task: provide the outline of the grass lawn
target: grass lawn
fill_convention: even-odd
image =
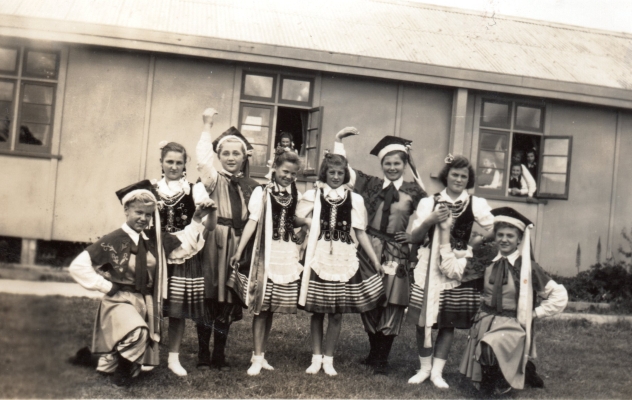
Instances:
[[[278,315],[274,323],[266,357],[277,370],[264,372],[258,377],[248,377],[246,373],[252,348],[249,316],[233,325],[227,351],[233,372],[199,372],[195,369],[197,345],[193,324],[188,320],[180,361],[190,373],[187,378],[177,378],[166,369],[166,347],[162,353],[162,365],[153,371],[142,375],[131,388],[119,388],[111,384],[108,379],[87,368],[69,365],[65,360],[81,347],[90,344],[93,319],[99,301],[89,299],[50,297],[37,297],[0,294],[0,398],[307,398],[477,398],[477,392],[458,372],[458,365],[467,337],[466,332],[458,332],[444,375],[451,388],[446,391],[438,391],[429,382],[419,385],[410,385],[406,382],[418,366],[413,326],[406,324],[401,335],[396,339],[390,359],[392,372],[387,376],[374,376],[356,362],[368,352],[368,342],[358,315],[344,316],[342,336],[335,355],[335,366],[339,375],[333,378],[321,373],[314,377],[304,373],[311,360],[309,340],[309,314],[302,312],[296,316]],[[536,362],[539,373],[545,378],[546,389],[529,389],[512,394],[513,398],[632,398],[632,336],[629,324],[594,326],[582,321],[544,321],[537,326],[539,358]]]

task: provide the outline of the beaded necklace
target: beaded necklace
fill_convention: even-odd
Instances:
[[[285,226],[287,213],[287,209],[290,204],[292,200],[292,196],[286,192],[281,192],[277,195],[270,191],[271,196],[282,208],[282,209],[279,221],[279,236],[283,237],[286,231]],[[282,195],[281,193],[286,193]]]
[[[168,232],[175,232],[176,230],[174,224],[175,214],[174,207],[182,200],[185,195],[184,190],[172,196],[168,196],[159,191],[157,191],[165,207],[167,207],[167,220],[165,226],[165,230]]]
[[[335,229],[336,225],[338,207],[346,201],[347,195],[346,189],[344,192],[344,196],[336,200],[331,199],[325,196],[325,200],[331,207],[330,218],[329,225],[333,235],[333,230]],[[333,254],[333,236],[330,243],[330,254]]]

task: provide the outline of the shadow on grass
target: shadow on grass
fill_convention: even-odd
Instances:
[[[195,369],[197,345],[194,326],[189,320],[181,351],[181,363],[189,372],[188,377],[178,378],[166,369],[166,347],[162,349],[162,365],[151,372],[142,374],[130,388],[122,389],[111,384],[107,378],[87,368],[69,365],[66,361],[77,349],[91,343],[92,325],[98,302],[90,299],[23,296],[0,294],[0,391],[3,398],[314,398],[477,398],[479,393],[457,371],[468,333],[459,330],[443,376],[452,387],[444,392],[435,388],[428,382],[418,385],[410,385],[406,383],[418,367],[414,327],[407,323],[393,345],[389,376],[375,376],[357,362],[368,353],[368,342],[358,315],[344,315],[342,332],[334,363],[339,375],[333,378],[321,373],[313,377],[304,373],[311,360],[309,337],[309,314],[301,312],[297,315],[276,315],[265,358],[276,368],[255,377],[248,377],[246,373],[252,349],[251,320],[249,316],[232,326],[227,349],[228,359],[234,369],[230,372],[200,372]],[[596,326],[580,321],[543,321],[536,326],[539,357],[536,364],[546,383],[546,389],[529,389],[510,395],[516,398],[627,398],[632,392],[629,373],[632,368],[632,337],[629,324]]]

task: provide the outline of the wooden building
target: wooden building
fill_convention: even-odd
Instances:
[[[352,166],[378,175],[378,161],[367,153],[384,134],[414,139],[415,160],[430,193],[442,189],[436,177],[448,153],[467,155],[478,167],[479,181],[473,193],[487,198],[493,206],[513,206],[535,221],[535,256],[549,271],[569,275],[575,273],[578,244],[582,250],[582,269],[594,262],[601,241],[605,256],[617,256],[622,229],[632,227],[632,185],[628,179],[632,166],[632,114],[632,41],[629,35],[517,18],[481,15],[474,12],[393,0],[329,0],[306,2],[287,0],[3,0],[0,4],[0,170],[4,171],[0,191],[0,235],[21,238],[23,259],[31,262],[37,240],[90,241],[121,224],[123,214],[113,191],[140,178],[160,178],[158,143],[162,140],[180,141],[193,154],[201,129],[201,110],[212,105],[219,110],[215,133],[236,125],[256,146],[253,170],[261,177],[278,131],[292,131],[306,165],[300,184],[306,189],[314,178],[322,152],[332,146],[335,133],[344,126],[357,126],[362,135],[346,142]],[[538,189],[533,199],[507,194],[511,155],[535,150]],[[194,160],[187,165],[190,179],[197,179]]]

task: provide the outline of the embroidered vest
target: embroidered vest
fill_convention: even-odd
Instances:
[[[458,250],[466,250],[470,237],[474,221],[475,221],[472,209],[472,196],[469,196],[468,203],[465,209],[460,216],[453,221],[450,240],[452,248]],[[432,226],[428,233],[428,237],[432,238],[436,226]],[[436,194],[434,197],[434,201],[435,207],[440,200],[440,194]],[[450,203],[446,202],[447,207],[451,207]]]
[[[340,241],[347,244],[352,244],[353,240],[351,236],[351,219],[352,203],[351,192],[346,191],[346,198],[341,204],[334,206],[326,200],[324,194],[321,192],[320,234],[318,240],[324,239],[326,241]]]
[[[294,230],[294,221],[298,195],[297,189],[294,183],[291,186],[291,195],[286,192],[272,192],[270,196],[271,201],[272,219],[273,230],[272,231],[272,240],[283,240],[287,242],[291,240],[296,243],[297,239]],[[290,202],[286,205],[280,204],[279,201],[285,204],[285,200]]]
[[[177,232],[182,230],[191,222],[196,208],[193,198],[191,184],[191,190],[188,196],[185,194],[176,204],[170,204],[169,200],[164,198],[157,193],[159,199],[163,200],[165,204],[159,212],[162,232],[171,233]]]

